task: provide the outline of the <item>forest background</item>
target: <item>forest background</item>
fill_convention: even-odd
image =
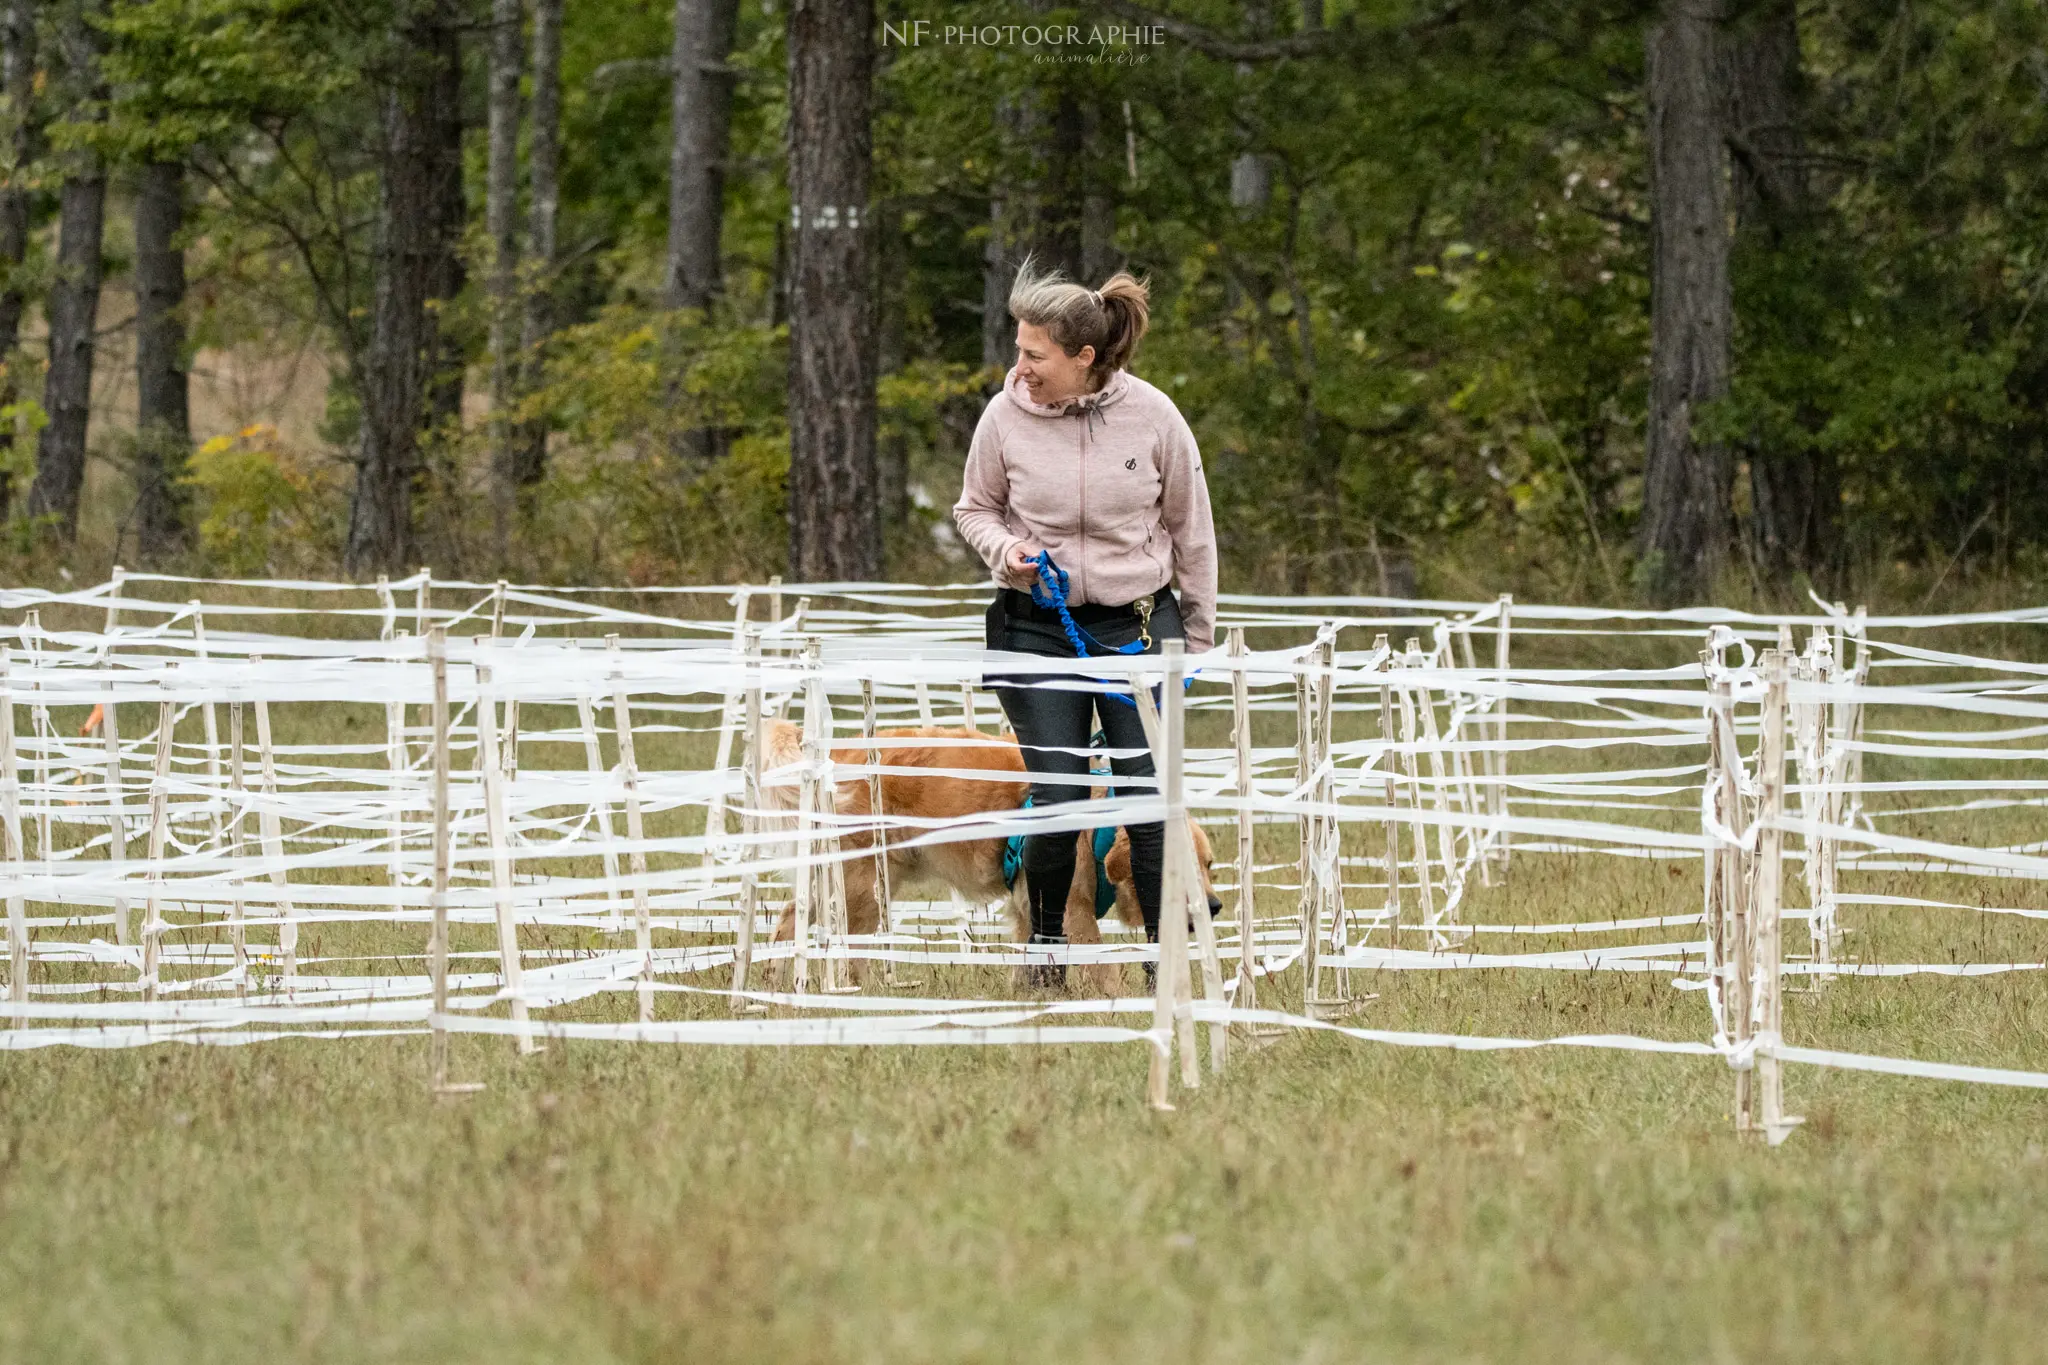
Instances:
[[[115,563],[220,575],[361,576],[385,570],[583,582],[978,577],[947,520],[972,425],[1010,360],[1007,281],[1028,252],[1093,285],[1119,267],[1150,277],[1155,321],[1134,368],[1179,402],[1204,446],[1229,589],[1619,600],[1804,601],[1807,591],[1911,605],[1944,593],[2018,602],[2048,578],[2048,18],[2027,0],[1526,0],[1102,0],[1094,5],[863,0],[0,0],[1,573],[17,583],[98,577]]]

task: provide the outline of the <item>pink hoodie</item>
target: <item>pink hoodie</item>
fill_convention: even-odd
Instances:
[[[1001,394],[988,402],[972,439],[954,519],[962,535],[992,568],[997,585],[1028,590],[1033,580],[1010,581],[1001,569],[1012,546],[1023,541],[1047,550],[1070,577],[1070,601],[1106,605],[1127,604],[1173,582],[1178,586],[1189,651],[1201,653],[1213,647],[1217,577],[1216,543],[1206,483],[1194,435],[1171,399],[1153,385],[1124,371],[1114,371],[1102,389],[1052,406],[1037,404],[1012,368]]]

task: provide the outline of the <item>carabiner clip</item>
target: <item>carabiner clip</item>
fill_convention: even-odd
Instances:
[[[1147,652],[1152,648],[1153,642],[1149,628],[1154,605],[1154,597],[1145,596],[1132,604],[1141,621],[1141,644]]]

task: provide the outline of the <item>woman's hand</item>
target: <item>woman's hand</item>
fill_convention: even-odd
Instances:
[[[1019,541],[1011,546],[1005,558],[1004,567],[1005,575],[1013,587],[1027,587],[1036,581],[1036,558],[1042,552],[1036,546],[1024,541]]]

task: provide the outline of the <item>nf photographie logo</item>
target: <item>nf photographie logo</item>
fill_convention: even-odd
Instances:
[[[1166,42],[1166,29],[1161,25],[986,24],[982,25],[938,24],[926,19],[908,19],[898,22],[883,22],[883,46],[1010,46],[1108,50],[1154,48]]]

